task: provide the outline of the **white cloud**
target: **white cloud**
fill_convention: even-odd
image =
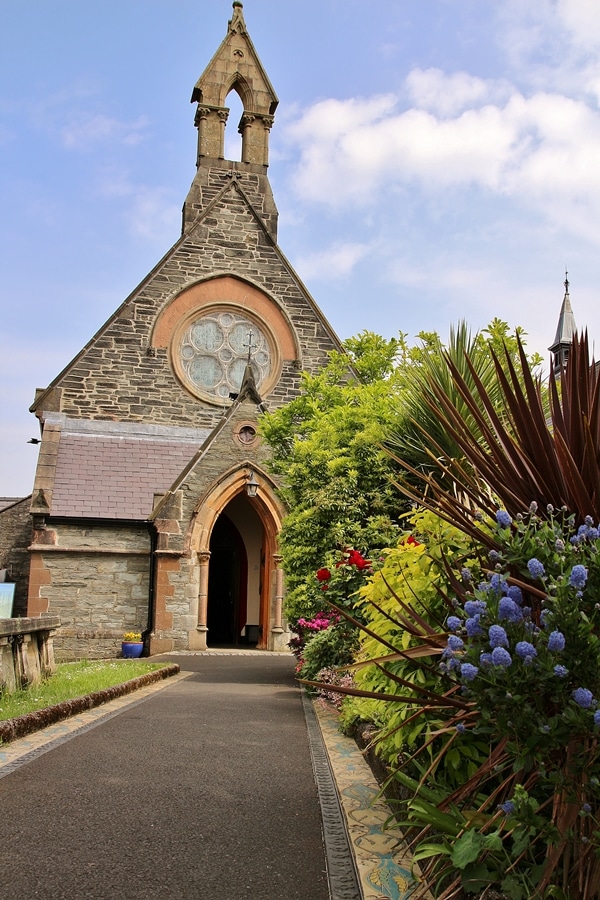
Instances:
[[[132,122],[122,122],[116,119],[100,114],[77,113],[73,114],[69,122],[60,128],[61,141],[66,148],[72,150],[87,150],[103,142],[120,143],[127,146],[133,146],[143,140],[148,123],[147,118],[141,117]]]
[[[378,205],[389,187],[418,184],[424,192],[435,192],[442,204],[444,191],[473,187],[526,205],[547,217],[552,225],[573,229],[600,244],[600,227],[590,227],[591,222],[600,220],[600,113],[583,100],[555,93],[537,92],[528,97],[513,89],[506,102],[489,102],[488,97],[498,90],[495,84],[486,92],[484,81],[466,76],[445,76],[439,70],[417,71],[406,78],[410,93],[425,106],[399,111],[394,96],[322,101],[310,108],[288,129],[288,137],[295,142],[298,160],[294,176],[294,188],[302,200],[335,208]],[[450,99],[439,104],[435,98],[443,96],[446,82]],[[449,116],[448,109],[459,109],[469,100],[471,107]]]
[[[105,171],[99,186],[99,191],[101,195],[110,199],[119,199],[125,201],[125,214],[130,232],[134,237],[164,245],[171,243],[178,237],[181,220],[180,204],[172,202],[170,190],[160,186],[151,186],[134,182],[126,173],[115,169]]]
[[[493,83],[464,72],[459,72],[449,76],[437,68],[422,69],[416,68],[410,72],[406,79],[406,87],[410,98],[417,107],[436,113],[443,117],[453,116],[472,106],[487,102],[499,93],[505,93],[509,87]]]
[[[308,279],[335,280],[349,276],[355,266],[369,253],[369,245],[361,243],[351,243],[336,242],[328,248],[317,253],[307,255],[297,260],[296,264],[303,277]]]
[[[570,32],[572,39],[582,46],[596,51],[600,50],[600,18],[597,0],[558,0],[557,7],[558,16],[564,25]]]

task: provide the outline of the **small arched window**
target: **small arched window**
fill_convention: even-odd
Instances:
[[[241,120],[244,113],[244,107],[242,101],[235,88],[232,88],[226,99],[226,105],[229,109],[229,113],[225,130],[224,156],[226,160],[241,161],[242,157],[242,136],[239,130]]]

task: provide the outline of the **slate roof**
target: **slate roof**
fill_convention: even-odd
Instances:
[[[51,507],[51,516],[133,520],[146,520],[154,507],[154,495],[166,492],[170,486],[198,449],[199,441],[197,437],[187,437],[172,439],[168,437],[90,433],[76,433],[62,432],[60,437]]]

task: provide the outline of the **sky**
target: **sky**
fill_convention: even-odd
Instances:
[[[600,334],[600,19],[597,0],[245,0],[244,13],[247,29],[280,100],[271,134],[270,178],[279,210],[279,244],[342,340],[366,329],[390,337],[402,330],[413,344],[420,331],[438,331],[443,338],[463,318],[475,332],[496,317],[525,330],[529,348],[545,355],[554,338],[568,267],[571,300],[578,328],[587,327],[592,343]],[[232,9],[230,0],[106,0],[92,5],[73,0],[0,0],[0,497],[30,494],[38,448],[27,441],[40,435],[37,420],[28,410],[37,388],[49,384],[173,244],[180,234],[181,208],[195,172],[196,135],[191,90],[225,35]],[[227,131],[228,158],[240,158],[235,126]],[[242,114],[232,94],[232,123]]]

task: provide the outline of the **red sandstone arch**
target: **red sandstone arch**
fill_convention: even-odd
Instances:
[[[197,554],[204,571],[200,578],[199,627],[206,626],[206,602],[208,587],[208,565],[210,541],[213,528],[218,517],[235,497],[245,493],[248,475],[252,471],[260,485],[257,497],[247,499],[260,519],[263,529],[263,543],[260,604],[260,623],[263,627],[263,637],[260,645],[267,648],[272,624],[271,603],[273,576],[278,568],[278,537],[285,512],[275,492],[275,483],[267,473],[250,461],[246,461],[222,475],[199,500],[192,515],[186,537],[185,548],[187,554]]]

